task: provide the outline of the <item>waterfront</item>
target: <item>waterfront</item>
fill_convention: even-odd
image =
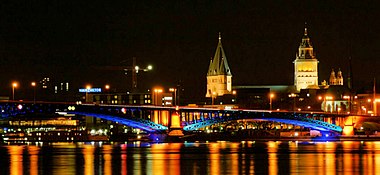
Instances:
[[[256,141],[230,142],[220,141],[218,142],[190,143],[145,143],[141,142],[104,144],[100,142],[86,143],[38,143],[26,145],[4,145],[0,147],[0,153],[2,169],[0,173],[9,174],[296,174],[376,174],[380,173],[380,168],[376,165],[380,163],[380,141],[352,141],[330,142],[272,141]]]

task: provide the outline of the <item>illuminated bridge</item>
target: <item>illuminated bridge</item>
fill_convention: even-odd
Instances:
[[[109,105],[83,104],[67,103],[40,102],[35,104],[26,102],[12,102],[5,101],[0,102],[1,118],[20,115],[40,113],[45,113],[72,114],[95,117],[107,120],[113,121],[149,132],[169,132],[173,130],[193,131],[202,128],[216,124],[239,120],[261,120],[278,122],[296,125],[324,132],[334,132],[340,134],[343,132],[343,128],[348,127],[352,129],[352,116],[311,112],[287,112],[279,111],[257,110],[229,109],[206,108],[190,107],[181,107],[177,108],[173,107],[149,106]]]

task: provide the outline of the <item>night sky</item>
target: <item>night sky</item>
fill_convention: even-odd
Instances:
[[[132,66],[132,57],[137,57],[137,63],[141,68],[151,63],[155,69],[150,72],[144,72],[138,75],[138,85],[140,89],[147,89],[157,85],[170,88],[180,81],[188,97],[201,97],[205,95],[206,83],[206,75],[210,59],[214,54],[218,40],[218,32],[222,32],[222,41],[233,76],[233,85],[293,85],[294,66],[293,61],[304,31],[305,21],[319,64],[319,81],[327,80],[332,68],[342,70],[346,80],[349,66],[347,58],[352,57],[354,87],[359,88],[370,86],[375,76],[380,83],[379,69],[380,47],[380,5],[374,1],[268,1],[181,1],[124,1],[124,3],[109,3],[53,1],[49,3],[43,3],[39,1],[18,1],[0,2],[0,95],[9,95],[11,82],[16,79],[24,89],[30,86],[30,82],[48,77],[55,81],[69,81],[73,89],[84,87],[88,83],[96,87],[103,87],[106,83],[119,90],[131,87],[130,76],[116,66]],[[109,66],[115,66],[114,70],[103,69]]]

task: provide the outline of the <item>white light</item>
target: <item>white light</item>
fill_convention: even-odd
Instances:
[[[135,70],[138,71],[139,69],[139,67],[137,66],[135,66]]]
[[[232,108],[232,106],[225,106],[225,110],[231,110]]]
[[[19,111],[20,110],[24,107],[20,104],[18,106]]]
[[[152,70],[154,68],[150,65],[148,65],[147,69],[150,70]]]
[[[126,114],[126,108],[122,108],[121,111],[122,113]]]

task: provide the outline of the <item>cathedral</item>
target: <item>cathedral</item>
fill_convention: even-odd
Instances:
[[[221,35],[219,32],[219,40],[215,53],[214,57],[210,60],[210,63],[209,68],[207,74],[207,88],[206,97],[216,98],[217,96],[221,96],[232,93],[232,76],[223,47],[222,48]]]
[[[298,92],[302,89],[317,89],[318,87],[318,64],[319,62],[315,56],[315,54],[313,51],[313,47],[307,32],[307,28],[305,26],[304,34],[297,53],[296,54],[296,58],[293,63],[294,63],[294,69],[295,67],[294,76],[294,84],[296,88],[297,92]]]

